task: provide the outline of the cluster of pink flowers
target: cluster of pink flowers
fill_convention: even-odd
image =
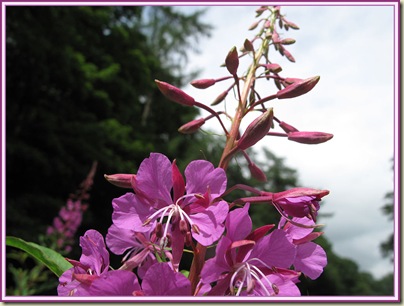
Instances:
[[[318,83],[319,77],[304,79],[284,78],[279,75],[282,68],[268,59],[269,45],[291,61],[295,59],[284,46],[293,43],[293,39],[281,39],[276,27],[298,29],[296,25],[284,18],[279,7],[264,7],[257,9],[257,16],[269,11],[269,17],[263,18],[253,24],[250,29],[255,29],[261,22],[262,28],[254,39],[245,41],[242,56],[232,47],[225,60],[225,66],[231,75],[216,79],[204,79],[191,82],[196,88],[205,89],[225,80],[233,80],[233,84],[213,101],[212,106],[221,103],[232,88],[238,98],[238,105],[234,117],[223,111],[218,112],[198,101],[173,85],[156,80],[157,87],[170,100],[188,107],[198,107],[211,113],[208,117],[196,119],[180,127],[179,132],[192,133],[200,129],[206,121],[216,117],[227,138],[218,168],[207,160],[195,160],[189,163],[182,174],[174,161],[159,153],[153,153],[141,163],[136,174],[117,174],[105,176],[108,181],[117,186],[132,190],[113,200],[112,224],[105,238],[95,230],[88,230],[80,240],[83,253],[79,261],[69,260],[73,266],[60,277],[58,292],[61,296],[207,296],[300,296],[300,291],[296,285],[301,275],[314,279],[319,277],[327,263],[326,253],[313,240],[323,233],[314,231],[321,200],[330,191],[307,188],[294,188],[280,192],[261,191],[249,186],[239,185],[228,188],[226,170],[231,159],[240,152],[247,160],[252,175],[261,180],[266,180],[265,174],[251,161],[246,150],[266,136],[281,136],[303,144],[319,144],[332,138],[331,134],[319,132],[302,132],[275,117],[273,109],[264,104],[270,100],[294,98],[307,93]],[[280,213],[279,224],[268,224],[253,230],[253,223],[249,214],[250,204],[272,205]],[[255,82],[262,79],[273,80],[278,88],[277,94],[261,97],[254,88]],[[246,75],[238,76],[239,58],[248,54],[254,57]],[[227,195],[239,187],[255,195],[229,202],[225,200]],[[122,266],[115,271],[109,267],[110,260],[106,245],[113,254],[123,255]],[[240,133],[240,124],[245,115],[255,111],[260,114],[247,127],[244,132]],[[189,271],[183,271],[181,265],[184,252],[193,253],[193,260]],[[233,119],[229,130],[220,118],[223,114]],[[205,258],[207,247],[215,247],[215,255],[210,258]],[[285,133],[273,132],[275,121]],[[261,42],[258,48],[253,47],[255,42]]]

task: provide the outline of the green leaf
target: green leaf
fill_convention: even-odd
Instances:
[[[24,251],[42,263],[52,271],[56,276],[60,277],[63,273],[65,271],[71,268],[72,266],[63,256],[53,250],[46,247],[41,246],[35,243],[27,242],[22,239],[16,237],[8,236],[6,238],[6,245],[17,248]]]

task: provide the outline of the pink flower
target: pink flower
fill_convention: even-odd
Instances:
[[[282,218],[278,226],[284,230],[292,242],[297,248],[296,258],[293,264],[296,270],[301,272],[313,280],[319,277],[322,273],[324,268],[327,264],[327,257],[324,249],[320,246],[312,242],[311,241],[320,236],[323,232],[314,232],[312,227],[303,228],[292,224],[284,218]],[[293,218],[292,220],[296,223],[311,226],[315,223],[310,219],[305,217],[303,218]]]
[[[58,296],[91,296],[132,295],[132,292],[140,289],[136,275],[129,271],[121,270],[109,271],[109,254],[106,249],[102,235],[98,232],[94,230],[88,230],[83,237],[80,237],[80,245],[82,248],[82,254],[79,262],[71,260],[69,260],[74,266],[62,274],[59,279],[58,292]]]
[[[295,284],[298,280],[299,273],[288,270],[295,258],[296,249],[286,236],[285,232],[277,229],[268,235],[264,236],[272,226],[266,226],[251,232],[252,222],[248,214],[249,203],[243,207],[230,212],[226,221],[226,236],[222,237],[218,244],[215,257],[206,261],[201,273],[201,281],[205,286],[212,283],[216,283],[214,287],[209,291],[207,295],[240,295],[263,296],[296,296],[301,294]]]
[[[142,162],[136,176],[135,193],[128,193],[121,197],[113,200],[113,212],[112,219],[116,227],[137,232],[147,232],[156,228],[159,223],[160,230],[156,234],[160,237],[160,244],[162,248],[170,245],[173,250],[174,265],[179,262],[184,244],[184,239],[191,236],[204,246],[209,245],[220,238],[224,230],[224,222],[228,212],[228,204],[221,200],[214,201],[225,191],[227,180],[224,170],[220,168],[215,168],[210,162],[202,160],[192,161],[185,169],[186,184],[175,163],[171,163],[167,157],[158,153],[153,153]]]
[[[316,221],[316,217],[320,208],[319,202],[322,198],[330,192],[327,190],[319,190],[308,188],[292,188],[292,189],[285,191],[272,194],[272,204],[279,208],[287,214],[293,217],[303,218],[305,216]]]

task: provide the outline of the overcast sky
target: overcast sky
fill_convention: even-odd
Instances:
[[[331,190],[320,212],[333,214],[331,218],[324,218],[321,222],[326,224],[324,229],[326,237],[332,242],[334,250],[338,255],[353,259],[363,271],[368,271],[378,278],[393,270],[393,265],[381,256],[379,245],[393,232],[393,224],[381,211],[386,193],[393,190],[393,175],[391,159],[394,153],[394,34],[394,8],[390,6],[285,6],[281,10],[287,19],[297,24],[301,30],[282,31],[283,37],[295,38],[297,42],[287,48],[296,59],[296,63],[291,63],[277,53],[272,53],[271,59],[282,66],[281,77],[305,78],[320,75],[320,81],[310,93],[298,98],[271,102],[268,106],[273,106],[275,116],[303,131],[322,131],[334,134],[334,138],[325,144],[315,145],[304,145],[289,141],[284,138],[268,137],[260,142],[260,146],[265,146],[279,156],[285,158],[286,165],[298,170],[300,183],[304,186]],[[252,38],[255,32],[246,30],[255,20],[255,6],[215,6],[208,9],[205,20],[214,26],[213,36],[200,42],[201,55],[191,55],[189,69],[203,68],[200,78],[216,78],[227,75],[225,68],[220,68],[229,50],[234,46],[240,47],[245,38]],[[189,86],[182,88],[199,101],[209,104],[221,91],[215,87],[202,91]],[[275,88],[268,86],[262,90],[268,94],[276,92]],[[195,9],[182,7],[182,11]]]

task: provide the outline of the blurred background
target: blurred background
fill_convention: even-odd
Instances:
[[[81,253],[77,238],[92,227],[105,235],[111,223],[112,199],[127,192],[106,182],[103,175],[115,173],[136,173],[138,165],[152,152],[160,152],[177,161],[181,170],[193,159],[208,159],[217,165],[224,141],[214,124],[207,124],[201,133],[182,135],[176,131],[183,124],[204,115],[195,109],[180,106],[165,99],[156,88],[154,80],[159,79],[180,87],[201,102],[210,104],[223,89],[219,85],[203,91],[192,88],[188,82],[197,78],[217,78],[228,74],[221,65],[232,46],[240,47],[246,38],[252,38],[255,33],[247,30],[255,20],[255,6],[175,7],[150,6],[146,7],[6,6],[6,234],[43,244],[49,244],[69,258],[78,259]],[[297,25],[301,30],[282,31],[281,36],[294,38],[298,41],[287,48],[297,60],[294,64],[274,51],[273,60],[282,66],[284,77],[303,78],[320,75],[321,79],[313,91],[300,98],[273,102],[275,116],[303,131],[322,131],[334,134],[334,140],[317,146],[308,146],[273,137],[263,140],[249,155],[267,173],[268,183],[255,181],[245,169],[246,163],[241,155],[228,169],[229,186],[242,182],[263,190],[280,191],[296,186],[331,190],[322,204],[319,221],[324,224],[325,235],[316,240],[327,252],[329,262],[322,276],[314,281],[302,278],[299,285],[303,295],[331,295],[346,296],[393,295],[393,253],[394,56],[394,9],[390,6],[284,6],[280,12]],[[7,295],[56,294],[57,279],[38,266],[33,260],[7,247]],[[265,205],[256,207],[252,214],[256,226],[277,221],[278,216]],[[70,229],[69,237],[56,233],[61,224]],[[257,89],[272,94],[277,90],[272,84]],[[118,267],[121,256],[112,256],[112,267]],[[223,104],[232,111],[230,96]]]

